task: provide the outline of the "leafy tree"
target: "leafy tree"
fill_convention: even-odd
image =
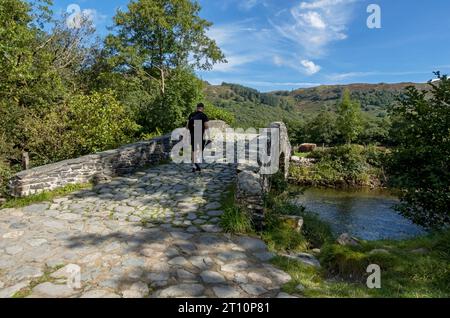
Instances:
[[[338,130],[344,141],[348,144],[356,140],[362,130],[362,122],[361,107],[359,103],[351,99],[350,92],[346,89],[343,94],[342,102],[338,106],[338,111],[337,126]]]
[[[114,148],[127,143],[133,140],[134,135],[139,128],[129,117],[125,109],[116,99],[112,91],[98,92],[89,95],[78,95],[71,99],[68,105],[70,118],[69,122],[70,128],[70,134],[74,136],[78,144],[78,151],[82,154],[92,153]]]
[[[327,111],[322,111],[311,120],[307,122],[306,127],[306,135],[308,139],[307,141],[324,144],[330,144],[336,140],[336,117],[333,112]]]
[[[389,145],[389,130],[391,124],[389,118],[374,118],[365,114],[364,118],[362,123],[363,127],[361,134],[357,138],[358,143],[363,144],[376,144]]]
[[[212,120],[220,120],[225,122],[230,125],[233,125],[235,121],[235,118],[233,114],[229,112],[222,108],[214,106],[214,105],[209,102],[205,102],[205,112],[209,119]]]
[[[93,30],[87,21],[82,21],[82,28],[71,30],[67,28],[63,19],[59,21],[53,20],[49,8],[51,1],[43,0],[32,1],[16,0],[5,0],[0,5],[0,134],[5,134],[13,151],[8,151],[7,160],[13,164],[20,161],[20,152],[28,149],[26,134],[27,127],[23,125],[23,119],[27,116],[35,118],[40,121],[71,96],[79,87],[77,74],[82,67],[88,49],[85,45],[87,38],[92,34]]]
[[[24,134],[27,149],[34,158],[34,163],[40,165],[67,159],[114,148],[132,141],[136,132],[139,128],[135,122],[131,120],[126,110],[116,99],[112,91],[106,91],[85,95],[81,94],[73,96],[68,103],[55,107],[43,116],[39,116],[34,112],[28,112],[21,122],[25,128]]]
[[[207,37],[206,31],[213,24],[199,17],[200,6],[196,1],[186,0],[136,0],[129,3],[127,11],[118,11],[114,19],[116,32],[108,36],[105,41],[109,56],[108,60],[114,71],[129,75],[138,77],[147,91],[151,92],[152,98],[147,105],[146,115],[151,115],[145,125],[149,133],[158,127],[167,132],[177,126],[187,114],[192,105],[185,105],[195,101],[200,93],[200,85],[192,73],[192,69],[199,69],[208,70],[217,62],[225,61],[224,57],[214,40]]]
[[[447,76],[442,76],[437,72],[439,82],[430,82],[431,88],[431,93],[421,92],[410,86],[401,102],[390,110],[394,121],[391,137],[398,145],[393,154],[390,170],[394,180],[394,184],[404,190],[398,210],[404,215],[416,223],[429,228],[438,228],[448,226],[450,222],[450,87],[450,81]]]

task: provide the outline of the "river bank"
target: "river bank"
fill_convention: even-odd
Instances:
[[[289,182],[297,185],[304,186],[334,188],[352,188],[359,187],[380,188],[388,186],[388,179],[385,172],[385,166],[389,153],[388,149],[372,146],[348,145],[343,145],[330,148],[319,148],[308,154],[298,154],[299,156],[295,155],[289,170]]]
[[[245,209],[235,205],[232,190],[225,204],[221,224],[227,232],[254,235],[264,240],[273,254],[272,263],[292,276],[292,280],[282,288],[286,293],[300,297],[386,297],[390,298],[441,297],[450,297],[450,231],[434,232],[400,240],[375,240],[371,241],[358,238],[353,239],[350,234],[347,240],[343,240],[328,222],[324,221],[317,213],[310,212],[305,207],[291,202],[298,194],[277,182],[265,200],[266,220],[264,231],[258,232],[252,226],[251,217]],[[367,270],[370,265],[378,265],[381,272],[381,288],[368,288],[367,281],[370,274]]]

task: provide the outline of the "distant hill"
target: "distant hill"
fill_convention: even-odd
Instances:
[[[236,84],[224,83],[220,85],[206,85],[204,90],[207,100],[216,105],[234,113],[237,119],[237,125],[245,127],[263,125],[276,120],[293,121],[307,118],[324,109],[334,111],[342,96],[344,90],[348,89],[354,99],[359,100],[363,110],[369,116],[384,117],[388,106],[395,102],[408,86],[414,86],[420,90],[428,90],[430,86],[426,84],[409,83],[387,84],[360,84],[321,86],[310,88],[304,88],[291,91],[278,91],[266,93],[262,93],[254,89]]]

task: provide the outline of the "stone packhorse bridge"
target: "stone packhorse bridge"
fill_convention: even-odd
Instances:
[[[262,214],[261,200],[263,192],[267,190],[267,177],[260,174],[258,168],[219,163],[207,165],[202,174],[193,175],[189,165],[168,163],[156,165],[167,161],[172,145],[169,135],[148,141],[125,146],[118,149],[20,172],[10,182],[11,193],[17,196],[24,196],[72,184],[93,181],[97,184],[92,190],[84,190],[62,198],[21,208],[0,210],[0,297],[212,297],[285,297],[290,296],[280,292],[280,287],[290,280],[290,276],[269,264],[272,255],[261,240],[244,236],[233,236],[222,233],[219,223],[222,212],[221,197],[229,186],[237,183],[237,199],[257,213]],[[272,126],[280,128],[281,136],[280,148],[281,166],[286,168],[291,153],[286,129],[283,123],[276,123]]]

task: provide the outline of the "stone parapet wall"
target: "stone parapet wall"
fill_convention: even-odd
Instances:
[[[144,141],[124,146],[120,148],[78,158],[59,162],[23,171],[15,175],[9,182],[9,187],[11,195],[17,197],[21,197],[52,190],[72,184],[76,184],[99,181],[113,177],[128,174],[141,168],[149,165],[156,164],[169,159],[171,147],[170,135],[159,137],[148,141]]]
[[[252,213],[253,221],[257,229],[261,229],[264,225],[264,195],[270,191],[270,179],[271,175],[262,174],[259,167],[244,165],[238,165],[237,172],[236,199],[239,205],[244,207]],[[275,122],[270,125],[269,128],[279,128],[280,136],[279,154],[277,154],[280,160],[279,165],[280,171],[287,178],[289,171],[289,166],[292,150],[287,129],[284,123],[280,122]]]

